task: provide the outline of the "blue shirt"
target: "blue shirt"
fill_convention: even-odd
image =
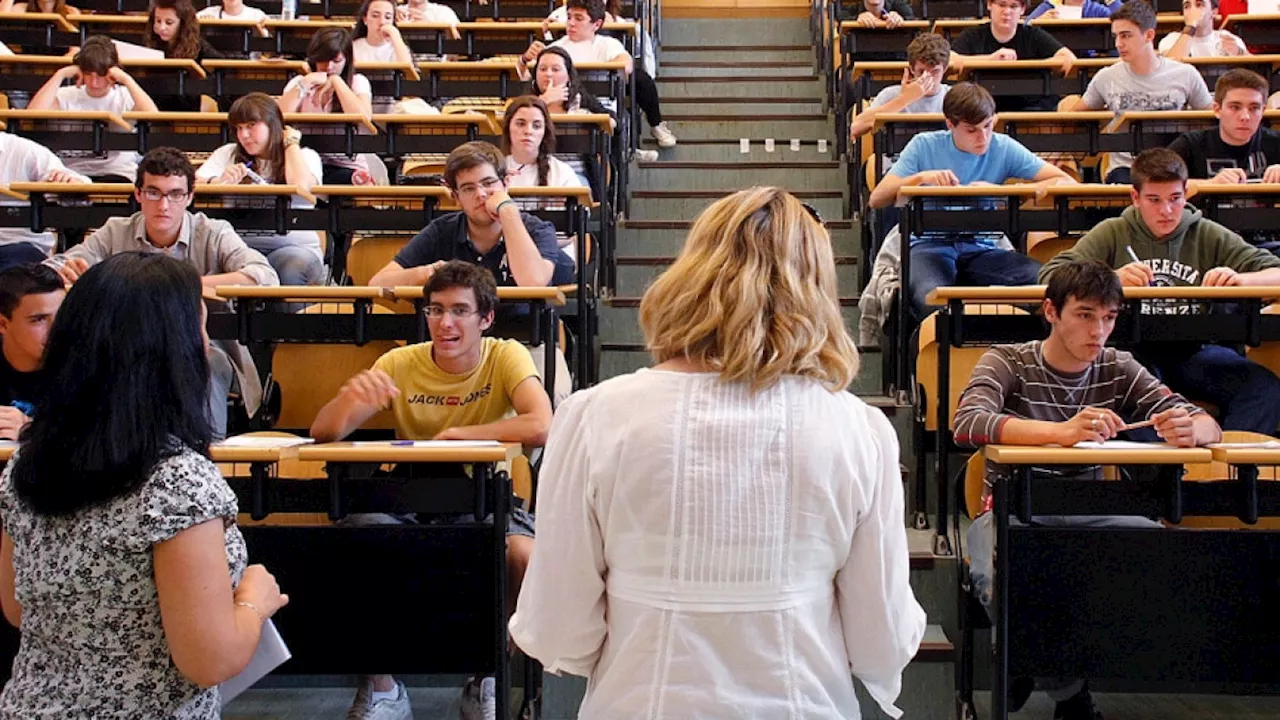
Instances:
[[[1032,180],[1046,164],[1018,142],[1000,133],[993,134],[986,152],[980,156],[965,152],[956,147],[949,129],[920,133],[911,139],[888,173],[903,178],[925,171],[951,170],[962,185],[980,181],[1001,185],[1010,179]]]
[[[1105,18],[1109,18],[1114,10],[1111,6],[1090,0],[1085,0],[1082,9],[1082,19]],[[1029,22],[1040,17],[1056,6],[1046,0],[1026,17],[1025,22]]]

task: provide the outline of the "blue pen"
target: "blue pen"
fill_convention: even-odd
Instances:
[[[411,440],[395,440],[390,443],[391,446],[413,446],[415,441]]]

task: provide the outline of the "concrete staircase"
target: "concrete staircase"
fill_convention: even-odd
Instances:
[[[649,283],[668,267],[683,244],[691,222],[710,202],[734,191],[756,185],[776,185],[791,191],[821,214],[831,234],[837,261],[841,301],[850,329],[856,328],[860,250],[856,227],[843,213],[848,188],[842,159],[836,156],[833,120],[826,105],[824,81],[815,71],[807,19],[671,19],[664,21],[658,83],[665,119],[681,142],[675,149],[661,150],[659,160],[631,167],[630,213],[619,228],[617,285],[613,297],[600,308],[601,377],[605,379],[650,365],[638,324],[638,303]],[[932,555],[932,531],[909,531],[912,585],[931,620],[924,647],[906,673],[899,705],[909,718],[933,720],[954,717],[952,642],[957,636],[955,560]],[[867,355],[854,390],[885,411],[899,430],[905,463],[910,457],[910,410],[879,396],[879,356]],[[586,684],[575,678],[545,677],[543,715],[548,720],[574,719]],[[863,718],[886,717],[864,695]],[[645,135],[643,147],[657,149],[656,143]],[[741,152],[743,138],[749,140],[748,152]],[[773,139],[772,153],[765,147]]]

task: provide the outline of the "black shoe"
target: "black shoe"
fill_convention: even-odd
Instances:
[[[1086,685],[1080,692],[1068,699],[1056,703],[1054,720],[1103,720],[1102,714],[1096,710],[1090,693]]]
[[[1035,687],[1034,679],[1030,677],[1015,677],[1010,679],[1009,686],[1007,690],[1008,698],[1007,707],[1009,713],[1016,712],[1022,709],[1033,692]]]

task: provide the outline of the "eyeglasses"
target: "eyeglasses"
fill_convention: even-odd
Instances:
[[[149,201],[159,201],[163,198],[175,203],[184,201],[190,194],[190,190],[172,190],[166,193],[156,188],[149,187],[144,189],[140,192],[144,198]]]
[[[480,312],[464,306],[456,306],[447,308],[437,305],[429,305],[424,310],[425,315],[431,319],[440,320],[446,313],[456,320],[461,320],[471,315],[476,315]]]
[[[469,183],[456,189],[459,195],[470,197],[475,196],[482,187],[485,191],[493,190],[501,185],[502,181],[500,178],[491,176],[477,183]]]

